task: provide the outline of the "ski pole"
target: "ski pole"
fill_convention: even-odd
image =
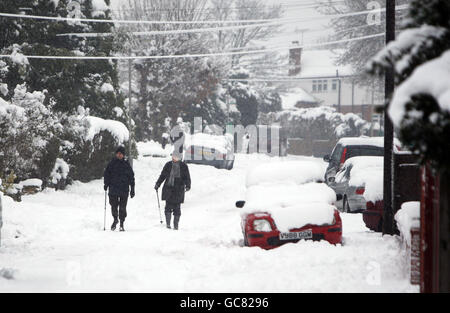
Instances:
[[[106,217],[107,201],[107,191],[105,191],[105,198],[104,213],[104,231],[106,231]]]
[[[160,205],[159,196],[158,190],[156,190],[158,205],[160,218],[160,222],[161,224],[163,223],[162,218]]]

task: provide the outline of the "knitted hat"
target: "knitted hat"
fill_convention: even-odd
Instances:
[[[120,152],[121,154],[126,155],[126,152],[124,147],[123,146],[119,146],[116,150],[115,154],[116,152],[116,154]]]

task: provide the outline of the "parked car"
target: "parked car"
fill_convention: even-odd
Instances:
[[[363,216],[363,220],[367,228],[368,228],[373,231],[377,232],[381,232],[382,231],[383,221],[383,212],[384,202],[385,201],[381,200],[375,202],[369,201],[366,204],[366,208],[367,209],[362,212]]]
[[[393,191],[395,199],[394,208],[394,212],[400,210],[402,203],[409,202],[416,202],[421,200],[421,170],[418,156],[406,151],[401,151],[403,152],[394,154],[394,162],[395,182]],[[384,207],[382,181],[381,175],[379,173],[378,180],[378,194],[372,194],[366,205],[366,210],[363,211],[363,221],[368,229],[381,233],[383,225],[383,211]]]
[[[330,177],[329,185],[342,200],[342,211],[348,213],[354,213],[361,212],[366,209],[366,203],[380,196],[382,200],[383,186],[383,157],[369,156],[365,156],[363,157],[353,157],[347,160],[337,173],[335,177]]]
[[[212,135],[204,133],[197,133],[186,138],[185,146],[186,145],[184,161],[187,163],[209,165],[218,168],[230,170],[233,168],[235,159],[233,145],[232,136],[225,135],[223,136]]]
[[[341,138],[335,146],[331,154],[324,156],[324,161],[329,162],[325,175],[325,180],[327,184],[331,183],[330,178],[334,177],[346,161],[350,158],[358,156],[384,156],[384,137],[350,137],[348,138]],[[394,151],[399,151],[401,146],[399,141],[395,139]]]
[[[256,246],[266,249],[271,249],[287,243],[295,243],[301,240],[325,240],[332,244],[338,244],[342,242],[342,223],[339,212],[335,207],[336,193],[324,183],[316,182],[322,180],[323,168],[315,161],[288,161],[288,162],[272,163],[262,165],[254,168],[248,173],[247,180],[246,201],[237,201],[236,205],[241,211],[241,225],[245,246]]]

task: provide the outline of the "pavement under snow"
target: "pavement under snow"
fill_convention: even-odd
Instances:
[[[77,183],[63,191],[48,190],[33,196],[25,196],[20,204],[4,199],[4,225],[0,250],[0,292],[43,291],[73,292],[79,291],[228,292],[399,292],[406,291],[417,292],[418,288],[409,284],[404,255],[398,237],[386,236],[369,231],[364,225],[360,214],[342,214],[344,245],[333,246],[325,242],[303,242],[286,245],[270,251],[243,247],[239,210],[233,204],[244,196],[246,171],[253,165],[265,162],[282,162],[277,158],[254,155],[238,155],[233,171],[219,170],[209,166],[190,165],[192,189],[186,196],[186,202],[183,206],[179,231],[168,230],[160,223],[154,184],[166,159],[144,158],[135,161],[136,181],[136,198],[129,201],[125,233],[103,231],[104,193],[101,179],[85,184]],[[108,208],[107,229],[112,222]]]

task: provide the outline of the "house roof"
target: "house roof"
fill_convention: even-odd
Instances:
[[[282,100],[282,106],[283,110],[292,110],[299,109],[295,106],[299,103],[318,103],[318,100],[313,96],[301,88],[295,88],[286,93],[284,93],[280,95]]]

